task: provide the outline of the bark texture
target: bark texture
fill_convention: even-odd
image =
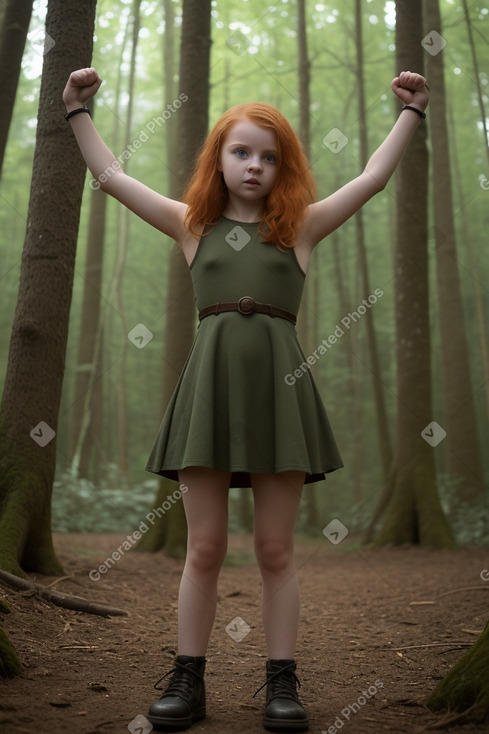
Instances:
[[[26,233],[23,252],[17,305],[12,330],[7,371],[0,413],[0,567],[20,576],[27,570],[53,575],[63,572],[53,549],[51,531],[51,497],[55,466],[57,425],[65,358],[80,207],[86,169],[74,137],[64,118],[62,91],[72,69],[90,65],[96,1],[92,0],[81,4],[76,0],[52,1],[48,5],[46,24],[47,39],[52,47],[45,55],[41,85],[37,132]]]
[[[446,709],[463,713],[463,719],[474,721],[478,723],[489,722],[489,678],[487,674],[487,662],[489,658],[489,620],[481,635],[476,642],[468,651],[454,666],[444,679],[437,686],[428,699],[427,704],[431,710],[438,711]]]
[[[426,127],[420,124],[411,141],[408,153],[402,158],[396,176],[397,222],[395,264],[396,285],[395,300],[397,379],[397,424],[395,453],[389,481],[390,489],[381,526],[374,540],[376,545],[412,543],[434,548],[454,546],[452,534],[441,508],[436,485],[434,454],[435,447],[425,439],[435,439],[440,435],[432,424],[431,355],[429,308],[427,208],[428,180],[428,162],[426,146]],[[419,41],[422,36],[422,0],[398,0],[396,4],[396,69],[411,69],[423,72],[423,49]]]

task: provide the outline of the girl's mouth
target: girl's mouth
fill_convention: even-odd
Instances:
[[[247,180],[246,179],[245,184],[247,184],[255,186],[259,186],[260,184],[260,183],[257,179],[253,178],[251,178]]]

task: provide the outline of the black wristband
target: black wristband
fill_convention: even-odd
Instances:
[[[65,120],[68,120],[67,121],[73,116],[77,114],[87,112],[91,117],[90,112],[90,111],[87,106],[75,109],[65,114]]]
[[[407,110],[411,110],[415,112],[419,115],[421,119],[425,119],[426,118],[426,114],[422,111],[415,107],[410,105],[404,105],[401,111]]]

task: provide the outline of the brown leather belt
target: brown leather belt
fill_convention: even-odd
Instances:
[[[271,304],[261,303],[248,296],[244,296],[236,302],[220,302],[204,308],[198,314],[200,320],[210,315],[216,315],[223,312],[233,311],[237,311],[244,315],[249,315],[255,312],[268,315],[272,317],[278,317],[286,319],[296,325],[296,316],[292,313],[285,310],[279,307],[273,306]]]

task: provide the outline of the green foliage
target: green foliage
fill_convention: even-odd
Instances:
[[[114,488],[110,486],[101,487],[90,481],[83,479],[73,479],[68,473],[64,473],[53,483],[52,526],[54,532],[130,532],[137,528],[139,524],[153,506],[158,480],[150,479],[138,485],[124,488]]]
[[[450,525],[456,541],[460,545],[475,545],[489,547],[488,531],[489,525],[489,507],[486,498],[482,495],[478,503],[469,506],[460,502],[458,491],[460,480],[442,473],[438,477],[438,485],[441,503],[445,513],[450,519]]]
[[[142,351],[130,346],[127,362],[129,457],[131,489],[112,488],[112,479],[104,480],[102,489],[94,482],[74,482],[63,473],[66,462],[79,339],[90,190],[88,177],[82,210],[63,395],[58,434],[59,471],[53,499],[53,526],[56,531],[133,529],[155,499],[147,483],[138,483],[161,417],[161,365],[172,345],[165,344],[165,290],[170,242],[135,216],[130,217],[130,243],[123,287],[124,308],[129,328],[141,322],[153,333],[153,339]],[[256,0],[216,0],[213,4],[210,124],[230,105],[257,98],[276,104],[296,127],[298,122],[296,3],[286,0],[264,5]],[[318,488],[318,506],[321,517],[330,518],[333,507],[339,517],[350,518],[352,529],[363,529],[382,484],[369,359],[363,320],[353,324],[317,365],[317,380],[346,466]],[[465,246],[469,237],[474,251],[479,283],[489,282],[489,259],[487,255],[487,192],[481,184],[489,175],[461,1],[443,0],[441,6],[444,24],[446,79],[452,150],[459,163],[454,188],[457,233],[474,385],[482,385],[485,379],[479,353],[479,336],[475,317],[474,283]],[[357,94],[355,73],[354,4],[308,0],[307,27],[311,67],[311,162],[321,198],[359,174]],[[0,383],[5,371],[27,213],[42,59],[28,42],[7,149],[1,192],[0,223]],[[379,378],[385,388],[393,435],[397,407],[393,291],[394,181],[366,206],[364,214],[372,290],[380,287],[385,294],[373,308],[383,371]],[[397,113],[390,85],[394,63],[394,2],[371,0],[363,4],[368,140],[371,152],[387,133]],[[94,120],[104,139],[111,140],[115,118],[123,119],[127,96],[129,48],[120,62],[120,50],[130,12],[130,0],[99,0],[93,63],[105,81],[95,101]],[[340,304],[339,268],[347,301],[347,312],[356,308],[367,294],[359,293],[355,223],[351,220],[317,249],[316,265],[319,276],[317,331],[319,341],[328,337],[347,314]],[[165,26],[160,0],[143,0],[134,104],[134,127],[120,135],[113,152],[117,156],[164,108],[162,45]],[[108,204],[103,292],[104,314],[104,454],[112,465],[117,462],[117,405],[118,363],[126,333],[122,331],[120,314],[110,292],[119,226],[119,206],[113,199]],[[160,124],[131,158],[131,174],[164,194],[168,189],[165,124]],[[442,477],[443,499],[458,542],[478,542],[483,538],[484,508],[457,509]],[[488,69],[487,3],[478,3],[470,8],[481,70]],[[440,372],[440,348],[436,294],[434,287],[431,298],[434,375]],[[322,141],[332,128],[339,128],[350,142],[334,155]],[[443,416],[443,385],[435,378],[433,416]],[[487,432],[487,416],[482,398],[476,406],[482,436]],[[43,8],[35,8],[30,31],[42,31]],[[119,70],[122,76],[121,108],[114,108]],[[177,42],[182,2],[176,0],[175,34]],[[481,83],[487,90],[488,74],[482,70]],[[354,473],[355,462],[361,462],[361,472]],[[436,450],[439,455],[446,451],[442,443]],[[333,241],[339,250],[336,262]]]

